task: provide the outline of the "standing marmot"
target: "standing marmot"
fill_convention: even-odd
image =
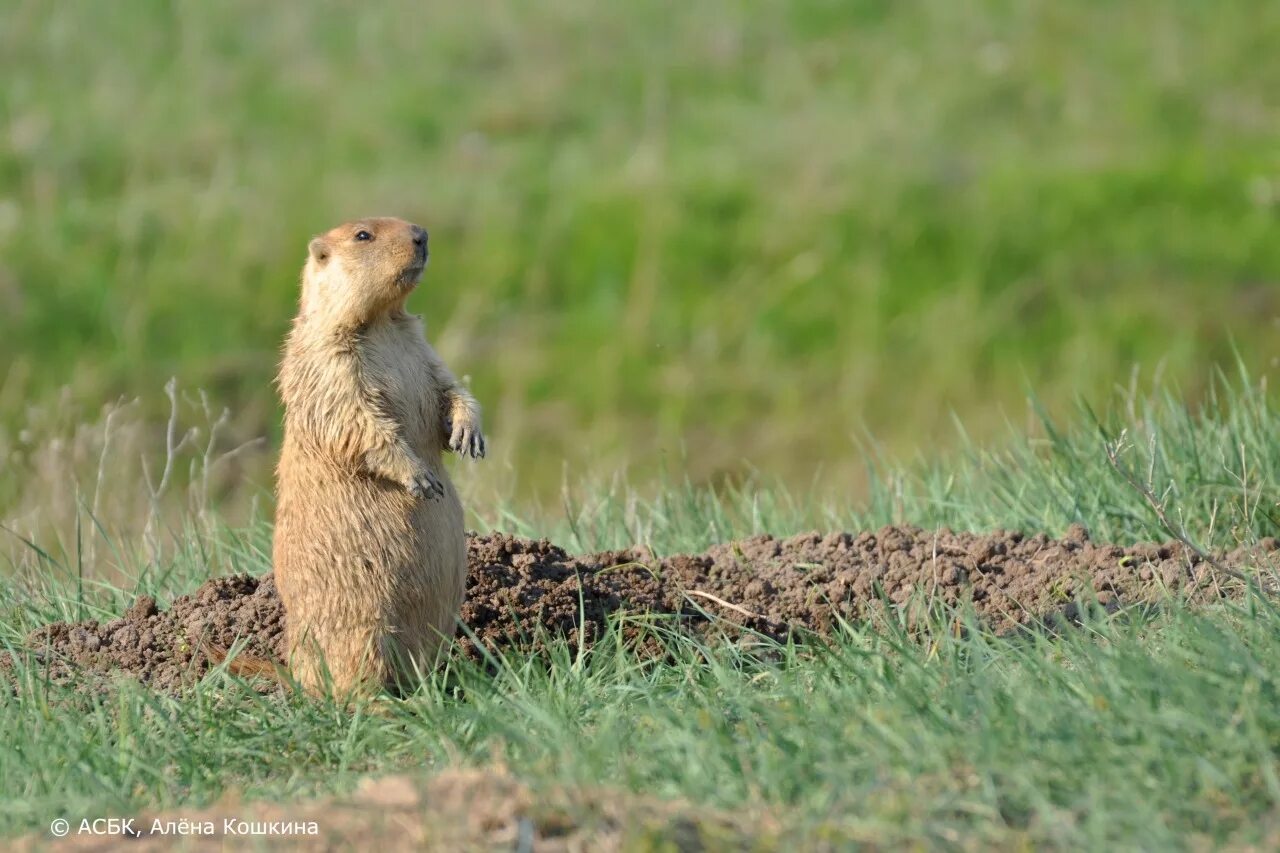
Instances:
[[[446,448],[477,458],[484,456],[479,407],[426,341],[420,318],[404,310],[427,262],[427,234],[421,227],[396,218],[374,218],[341,225],[312,240],[303,273],[300,311],[287,338],[278,384],[284,405],[284,440],[277,473],[277,503],[272,561],[279,593],[285,606],[291,671],[310,692],[323,692],[327,682],[340,695],[357,686],[391,685],[417,667],[428,672],[443,644],[453,636],[465,586],[466,556],[463,509],[441,461]]]

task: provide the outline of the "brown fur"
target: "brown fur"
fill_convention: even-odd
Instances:
[[[445,642],[453,636],[464,589],[466,566],[463,509],[441,460],[446,448],[477,458],[485,453],[478,404],[460,385],[425,338],[420,318],[405,312],[405,301],[419,280],[427,258],[425,231],[415,225],[395,218],[375,218],[344,224],[312,240],[303,274],[300,311],[287,338],[278,384],[284,405],[284,440],[277,473],[277,503],[273,550],[274,576],[286,610],[290,668],[301,686],[314,693],[396,684],[417,669],[428,672]]]

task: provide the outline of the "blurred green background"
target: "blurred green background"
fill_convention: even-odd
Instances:
[[[361,214],[401,214],[432,230],[433,262],[412,307],[426,316],[430,337],[483,401],[500,473],[531,495],[555,493],[565,471],[682,468],[697,482],[732,478],[752,468],[793,483],[849,484],[863,465],[856,441],[867,430],[894,450],[932,449],[953,440],[952,411],[980,438],[1021,416],[1029,389],[1053,409],[1160,367],[1194,399],[1214,364],[1232,361],[1232,341],[1253,371],[1266,372],[1280,352],[1280,4],[1259,2],[1015,2],[828,0],[675,3],[629,2],[311,3],[6,0],[0,17],[0,409],[7,420],[64,389],[92,407],[126,393],[165,403],[160,388],[170,375],[235,410],[239,435],[277,434],[278,414],[271,381],[309,235]]]

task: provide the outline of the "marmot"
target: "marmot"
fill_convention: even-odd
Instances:
[[[463,508],[441,460],[445,448],[479,459],[486,453],[478,405],[427,342],[421,318],[405,312],[406,299],[418,283],[428,259],[427,232],[419,226],[397,218],[372,218],[341,225],[312,240],[301,280],[300,310],[288,335],[277,381],[284,407],[284,440],[278,467],[273,559],[276,583],[285,608],[290,670],[302,686],[312,693],[396,685],[416,669],[430,671],[441,648],[454,636],[467,571]]]

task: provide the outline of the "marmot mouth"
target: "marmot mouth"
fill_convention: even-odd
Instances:
[[[398,283],[403,287],[407,289],[414,287],[418,282],[426,265],[425,260],[420,263],[414,263],[404,269],[398,278]]]

